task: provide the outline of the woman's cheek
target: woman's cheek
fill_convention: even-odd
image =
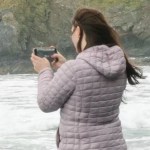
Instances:
[[[72,38],[72,42],[76,50],[77,48],[77,40],[74,36],[70,37]]]

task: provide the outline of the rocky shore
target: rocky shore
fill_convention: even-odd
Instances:
[[[72,16],[77,8],[86,7],[90,7],[99,9],[106,17],[109,23],[119,32],[124,49],[128,53],[130,57],[135,57],[138,59],[135,59],[136,63],[144,65],[149,65],[150,49],[150,29],[150,0],[138,0],[130,1],[110,0],[105,1],[93,0],[76,0],[72,1],[68,0],[63,1],[61,0],[50,0],[26,1],[21,1],[17,0],[15,1],[5,0],[0,3],[0,74],[15,73],[32,73],[33,69],[30,61],[29,56],[33,47],[55,45],[61,52],[67,56],[73,56],[72,44],[70,38],[71,20]]]
[[[6,60],[0,61],[0,75],[13,74],[28,74],[37,73],[34,70],[33,66],[30,60],[31,59],[23,60],[20,59],[11,61],[4,59]],[[132,63],[138,66],[150,66],[150,57],[147,57],[143,58],[130,58]]]

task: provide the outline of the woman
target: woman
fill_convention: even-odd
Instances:
[[[59,136],[56,140],[60,139],[58,143],[58,149],[61,150],[126,150],[127,148],[126,143],[123,137],[121,125],[120,121],[118,117],[119,113],[119,107],[122,100],[122,96],[126,86],[127,78],[129,83],[133,85],[138,83],[137,78],[143,78],[142,74],[138,68],[130,64],[127,57],[122,50],[118,41],[118,36],[114,29],[108,25],[104,17],[98,10],[84,8],[78,10],[75,15],[72,24],[72,41],[78,54],[75,60],[65,61],[65,58],[60,54],[54,54],[52,58],[58,58],[57,62],[55,61],[50,65],[47,59],[38,57],[32,54],[31,59],[35,69],[39,73],[38,86],[38,104],[42,111],[47,112],[55,111],[61,108],[60,115]],[[57,72],[54,74],[52,68],[58,68]]]

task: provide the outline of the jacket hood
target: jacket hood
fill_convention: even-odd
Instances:
[[[103,75],[108,78],[115,78],[119,75],[123,73],[126,69],[126,61],[125,59],[123,50],[118,46],[109,47],[105,45],[100,45],[98,46],[94,46],[87,49],[78,54],[77,59],[81,59],[85,61],[90,65],[96,70]]]

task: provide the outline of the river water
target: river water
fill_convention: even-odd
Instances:
[[[4,75],[0,76],[0,150],[56,150],[55,141],[55,134],[59,121],[59,111],[51,113],[43,113],[38,107],[36,102],[37,88],[37,75],[33,74],[26,74],[22,75]],[[128,85],[124,94],[124,97],[127,104],[121,104],[120,111],[120,118],[122,122],[123,132],[128,145],[128,150],[150,150],[150,67],[146,66],[148,67],[143,67],[145,74],[148,77],[144,80],[140,80],[141,84],[136,86],[132,86]]]

